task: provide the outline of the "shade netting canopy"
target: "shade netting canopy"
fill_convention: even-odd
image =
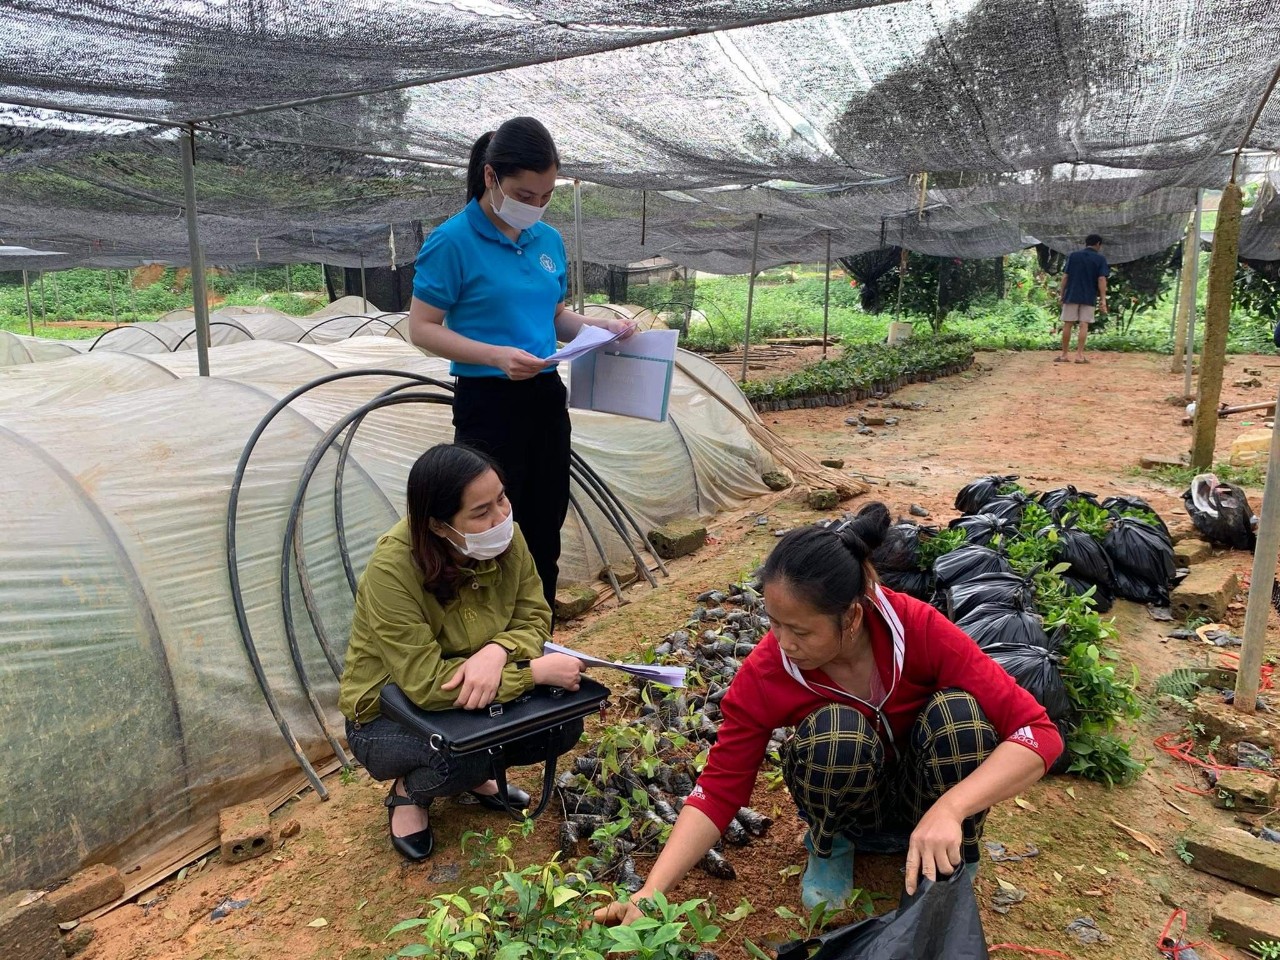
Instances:
[[[130,265],[152,256],[185,263],[187,245],[177,144],[183,122],[195,124],[201,235],[208,263],[320,261],[351,266],[407,262],[421,235],[460,207],[462,167],[474,138],[514,114],[538,115],[559,139],[566,174],[589,182],[582,203],[582,247],[593,263],[624,263],[659,255],[710,273],[747,270],[755,217],[762,213],[759,265],[821,258],[829,235],[835,257],[893,244],[940,256],[995,257],[1037,240],[1066,251],[1090,231],[1104,233],[1113,262],[1148,254],[1177,240],[1198,188],[1223,186],[1234,150],[1248,149],[1240,176],[1259,177],[1280,144],[1280,100],[1266,98],[1276,67],[1269,40],[1280,32],[1280,1],[1080,0],[1030,5],[1014,0],[908,0],[880,3],[681,2],[340,2],[265,6],[253,0],[169,3],[28,0],[15,6],[0,45],[0,102],[9,103],[0,132],[0,239],[60,255],[5,259],[11,266]],[[574,242],[569,191],[562,190],[548,218]]]
[[[255,682],[234,613],[227,563],[227,496],[246,438],[275,401],[300,384],[338,370],[375,369],[446,379],[446,364],[390,337],[360,337],[330,345],[249,340],[211,349],[212,378],[198,377],[195,353],[134,354],[107,351],[0,370],[0,498],[7,518],[0,548],[0,743],[11,770],[0,800],[6,847],[0,861],[0,890],[47,884],[88,862],[113,862],[142,884],[210,842],[220,807],[271,794],[297,782],[299,769]],[[336,526],[337,450],[324,455],[300,512],[300,563],[314,603],[309,612],[298,576],[291,579],[290,610],[306,675],[331,729],[340,731],[335,676],[319,645],[322,634],[342,658],[353,598],[339,549],[345,544],[353,571],[361,571],[378,536],[401,516],[408,469],[424,448],[452,438],[451,411],[445,404],[411,403],[372,412],[353,439],[342,482],[343,537]],[[774,464],[721,402],[677,371],[667,424],[573,411],[574,448],[648,529],[674,518],[711,515],[765,492],[759,476]],[[297,399],[264,433],[245,473],[237,525],[237,561],[246,618],[267,679],[302,750],[317,763],[331,752],[289,656],[280,579],[285,524],[304,463],[332,424],[399,380],[373,375],[327,384]],[[580,515],[572,515],[564,530],[563,575],[567,581],[593,581],[606,563],[625,570],[633,557],[596,507],[580,498],[607,554],[601,558]],[[682,352],[679,362],[746,416],[755,416],[729,377],[708,361]],[[422,386],[413,391],[447,397],[447,390]]]

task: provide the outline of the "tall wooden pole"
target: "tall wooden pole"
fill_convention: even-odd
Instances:
[[[831,258],[831,233],[829,229],[826,236],[826,249],[824,282],[824,304],[823,327],[822,359],[826,360],[828,345],[830,286]]]
[[[1190,299],[1190,309],[1187,314],[1187,329],[1183,368],[1184,372],[1184,397],[1190,399],[1192,395],[1191,386],[1195,352],[1195,336],[1198,307],[1198,293],[1202,204],[1203,190],[1198,195],[1193,224],[1193,236],[1191,268],[1189,275]]]
[[[1254,552],[1243,639],[1235,690],[1234,707],[1238,712],[1249,713],[1255,712],[1272,590],[1280,546],[1280,430],[1273,429],[1256,546]]]
[[[762,214],[756,213],[749,281],[745,324],[741,378],[741,382],[745,383],[748,375],[748,359],[750,339],[750,330],[753,306],[754,288],[756,280],[758,256],[758,247]]]
[[[1193,467],[1208,469],[1213,464],[1217,425],[1234,282],[1237,269],[1242,206],[1242,190],[1233,180],[1223,191],[1214,233],[1205,318],[1205,331],[1197,396],[1191,462]]]
[[[1179,373],[1183,371],[1188,317],[1195,306],[1196,293],[1193,279],[1198,253],[1198,231],[1195,226],[1195,213],[1189,217],[1184,244],[1183,259],[1180,275],[1180,293],[1175,326],[1171,373]]]
[[[211,339],[203,253],[199,236],[198,209],[196,203],[195,164],[195,128],[191,125],[186,135],[180,138],[181,163],[184,183],[184,200],[193,296],[193,307],[196,335],[198,374],[203,377],[210,376],[209,351]]]
[[[27,316],[29,324],[29,329],[31,336],[35,335],[31,296],[29,279],[27,269],[22,271]]]

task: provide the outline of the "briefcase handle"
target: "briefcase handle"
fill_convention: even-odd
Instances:
[[[558,760],[560,754],[556,752],[554,735],[562,729],[562,725],[546,730],[547,754],[544,765],[544,775],[541,795],[537,806],[530,812],[518,811],[510,806],[503,746],[499,745],[489,749],[493,778],[498,784],[498,796],[506,812],[517,822],[536,819],[545,809],[554,791]]]

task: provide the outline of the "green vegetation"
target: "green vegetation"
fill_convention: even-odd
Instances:
[[[973,358],[974,346],[970,338],[956,333],[932,337],[914,337],[896,346],[879,343],[863,343],[847,347],[839,359],[822,361],[792,375],[769,381],[750,381],[742,387],[749,400],[786,400],[813,396],[842,395],[854,390],[869,390],[881,384],[887,384],[905,376],[937,373],[968,365]]]
[[[33,317],[38,336],[61,339],[93,338],[102,331],[62,325],[63,321],[128,322],[136,320],[152,321],[169,311],[191,307],[193,302],[189,271],[169,268],[158,274],[153,282],[134,288],[133,278],[151,277],[143,268],[137,271],[76,269],[44,274],[42,285],[38,273],[30,273]],[[207,288],[218,304],[269,306],[296,317],[309,314],[328,302],[318,264],[300,264],[289,267],[287,278],[285,267],[242,268],[234,271],[210,271]],[[29,333],[21,273],[0,273],[0,328],[18,333]]]
[[[1161,466],[1149,471],[1138,469],[1137,473],[1150,476],[1170,486],[1182,488],[1188,487],[1195,476],[1202,472],[1213,472],[1220,481],[1240,486],[1261,488],[1265,482],[1265,468],[1261,465],[1238,468],[1226,463],[1216,463],[1210,471],[1201,471],[1191,467]]]

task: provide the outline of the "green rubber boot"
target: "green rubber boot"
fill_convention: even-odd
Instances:
[[[835,838],[831,855],[827,857],[819,857],[814,851],[810,834],[806,832],[804,844],[809,856],[801,882],[801,900],[806,909],[811,910],[820,903],[826,903],[829,910],[844,910],[853,892],[854,848],[852,842],[842,835]]]

